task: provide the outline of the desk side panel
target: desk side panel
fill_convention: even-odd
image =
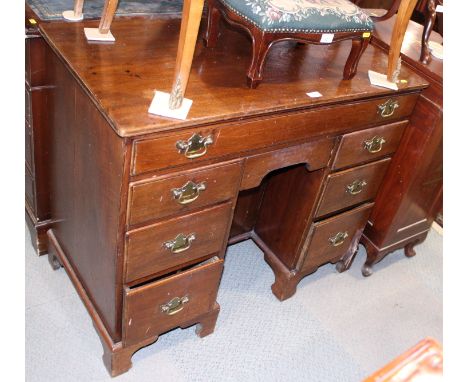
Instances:
[[[121,320],[122,288],[121,284],[124,211],[124,201],[127,187],[123,187],[126,149],[125,142],[117,136],[93,103],[55,53],[49,50],[48,61],[54,88],[49,110],[51,123],[51,203],[52,213],[56,220],[52,227],[54,234],[100,316],[114,342],[119,340],[121,335]]]
[[[437,212],[442,186],[442,154],[442,110],[422,94],[417,104],[409,125],[402,139],[400,146],[393,159],[385,180],[377,197],[375,205],[370,218],[370,224],[366,227],[365,234],[374,244],[380,248],[390,247],[430,228]]]

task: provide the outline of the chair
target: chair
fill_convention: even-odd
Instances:
[[[427,64],[430,58],[429,39],[431,33],[433,29],[436,18],[436,11],[437,5],[443,5],[443,0],[426,0],[421,4],[424,14],[425,19],[422,37],[421,46],[422,44],[420,60],[423,64]],[[443,15],[441,13],[440,19],[440,23],[442,23]]]
[[[283,40],[295,40],[302,43],[321,44],[328,44],[350,39],[353,44],[343,72],[343,79],[348,80],[354,77],[360,59],[368,44],[373,26],[371,18],[357,6],[347,0],[208,0],[208,25],[204,39],[207,47],[211,48],[215,46],[217,41],[219,32],[218,27],[221,15],[231,25],[242,28],[248,32],[252,40],[252,58],[250,66],[247,72],[247,82],[249,87],[254,88],[262,81],[264,64],[269,50],[273,44]]]

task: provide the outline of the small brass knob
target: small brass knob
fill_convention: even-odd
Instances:
[[[329,238],[329,243],[334,246],[336,247],[342,245],[345,241],[348,236],[349,236],[347,231],[343,232],[339,232],[335,235]]]
[[[196,238],[196,235],[193,233],[186,235],[180,233],[172,240],[167,241],[163,243],[163,247],[168,250],[169,250],[173,253],[178,253],[183,252],[189,249],[192,243]]]
[[[189,181],[180,188],[175,188],[171,190],[173,197],[178,203],[183,204],[188,204],[196,200],[200,195],[202,191],[206,190],[206,182],[194,183],[193,181]]]
[[[356,195],[363,191],[364,186],[368,185],[366,184],[368,183],[364,180],[356,180],[346,186],[346,192],[352,195]]]
[[[168,303],[161,305],[160,309],[162,313],[164,313],[168,315],[173,315],[179,312],[184,308],[184,304],[189,303],[189,299],[188,295],[183,297],[176,297],[169,301]]]
[[[179,153],[183,153],[187,158],[192,159],[200,157],[206,154],[207,150],[207,146],[213,144],[213,139],[211,135],[204,137],[198,133],[194,133],[187,141],[180,140],[176,142],[176,148],[178,149]]]
[[[378,105],[378,111],[382,117],[386,118],[392,116],[394,113],[395,109],[399,107],[399,103],[398,100],[390,99],[388,99],[385,103]]]
[[[381,151],[384,143],[386,143],[385,139],[383,137],[375,136],[374,137],[370,139],[363,142],[364,148],[370,153],[376,153]]]

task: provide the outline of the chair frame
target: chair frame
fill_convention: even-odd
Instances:
[[[204,39],[205,46],[209,48],[215,48],[219,35],[219,24],[221,16],[230,24],[246,31],[250,35],[252,42],[252,59],[247,74],[247,85],[251,88],[256,88],[263,79],[263,71],[266,58],[269,50],[275,43],[286,40],[293,40],[302,43],[307,43],[319,45],[327,45],[330,43],[324,43],[320,41],[322,37],[323,33],[289,32],[272,32],[264,31],[235,13],[218,0],[208,0],[208,23]],[[352,41],[352,47],[343,72],[343,80],[350,80],[355,76],[360,58],[367,47],[370,40],[370,32],[359,31],[357,32],[338,32],[334,33],[333,43],[351,39]]]

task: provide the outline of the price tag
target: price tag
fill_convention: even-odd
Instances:
[[[441,5],[437,5],[435,11],[441,13],[443,13],[443,6]]]
[[[377,86],[386,88],[394,90],[398,90],[398,87],[396,83],[391,82],[387,80],[387,76],[384,74],[379,73],[371,70],[369,70],[368,73],[369,79],[371,84]]]
[[[322,97],[322,94],[321,93],[317,91],[313,91],[313,92],[306,93],[306,95],[312,98],[317,98]]]
[[[332,34],[326,33],[322,34],[320,42],[323,43],[331,43],[333,41],[334,35],[334,34]]]

